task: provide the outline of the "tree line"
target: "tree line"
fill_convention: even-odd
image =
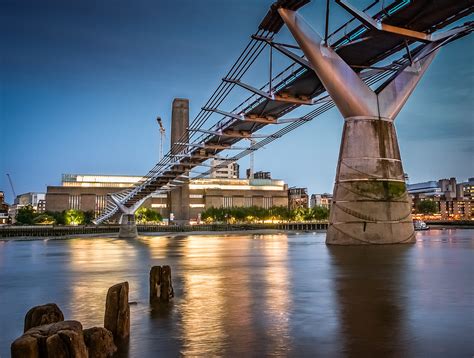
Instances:
[[[327,220],[329,216],[329,211],[326,207],[318,206],[311,208],[305,208],[301,207],[291,210],[283,206],[277,206],[266,209],[261,207],[252,206],[248,207],[217,208],[213,207],[204,210],[201,214],[201,220],[207,223],[255,223],[267,221],[293,221],[297,222],[319,220]],[[19,208],[16,217],[16,223],[19,225],[86,225],[91,224],[95,216],[93,211],[83,211],[74,209],[66,210],[59,212],[51,212],[37,213],[30,205]],[[135,216],[137,224],[154,224],[161,223],[163,219],[159,212],[149,208],[142,207],[136,211]],[[432,214],[439,212],[438,203],[430,200],[425,200],[417,203],[415,207],[415,213]]]
[[[329,211],[326,207],[318,206],[311,208],[304,208],[302,207],[291,210],[284,206],[277,206],[266,209],[261,207],[252,206],[250,207],[242,207],[220,208],[211,207],[201,213],[201,220],[207,223],[227,223],[231,224],[236,223],[255,223],[269,221],[302,221],[327,220],[329,216]]]
[[[93,211],[84,211],[73,209],[66,210],[59,212],[54,212],[48,211],[41,213],[36,212],[31,205],[30,205],[19,208],[15,217],[17,225],[72,225],[72,226],[92,224],[95,215]],[[158,223],[162,221],[162,216],[155,210],[143,207],[137,210],[135,214],[136,222],[139,224],[147,224]]]
[[[94,211],[83,211],[74,209],[66,210],[59,212],[54,212],[48,211],[41,213],[36,212],[31,205],[25,206],[18,209],[15,219],[16,219],[16,224],[21,225],[78,225],[91,224],[94,217]]]

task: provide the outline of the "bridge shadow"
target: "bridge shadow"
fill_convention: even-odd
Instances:
[[[339,332],[342,343],[341,349],[344,355],[358,357],[397,357],[404,356],[407,352],[407,345],[409,338],[406,333],[407,311],[408,300],[404,294],[406,288],[409,269],[407,259],[413,246],[405,245],[386,245],[382,246],[364,246],[342,247],[328,246],[334,270],[334,289],[339,319]]]

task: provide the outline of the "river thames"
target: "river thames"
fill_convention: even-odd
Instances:
[[[109,238],[23,241],[0,241],[0,357],[9,356],[11,342],[22,334],[24,315],[33,306],[55,301],[63,311],[66,319],[80,320],[85,328],[103,324],[107,288],[125,280],[130,285],[131,317],[131,337],[128,352],[122,351],[119,356],[142,357],[171,356],[284,356],[341,357],[345,356],[406,357],[471,357],[474,351],[474,229],[450,229],[418,232],[415,245],[335,247],[325,246],[325,232],[299,234],[147,237],[129,241]],[[175,297],[169,308],[153,311],[148,302],[148,273],[152,265],[171,265]]]

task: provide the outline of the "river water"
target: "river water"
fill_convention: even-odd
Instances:
[[[299,234],[145,237],[131,241],[108,238],[0,242],[0,357],[8,357],[11,342],[22,333],[24,314],[33,306],[50,302],[58,303],[67,318],[81,321],[85,328],[103,324],[104,304],[108,286],[124,281],[129,281],[131,308],[131,337],[129,347],[121,352],[120,356],[140,357],[175,356],[206,356],[383,357],[472,357],[474,351],[474,229],[457,230],[434,230],[417,233],[417,242],[413,245],[354,247],[329,247],[324,244],[325,232]],[[165,264],[172,266],[175,297],[170,307],[154,310],[148,305],[148,274],[151,266]]]

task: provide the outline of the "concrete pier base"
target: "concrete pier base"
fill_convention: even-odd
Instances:
[[[119,238],[124,238],[128,239],[133,238],[137,238],[138,234],[134,214],[122,214],[120,221]]]
[[[347,245],[360,244],[382,244],[411,243],[415,241],[414,229],[411,214],[411,203],[407,193],[394,124],[392,121],[378,118],[360,117],[352,119],[346,119],[343,132],[332,205],[326,241],[327,244]]]

